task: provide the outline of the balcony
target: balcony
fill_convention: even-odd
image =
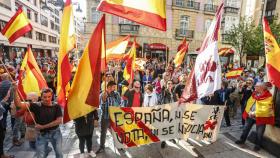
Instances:
[[[224,8],[226,14],[227,13],[238,14],[239,12],[239,8],[231,7],[227,6]]]
[[[177,1],[173,1],[173,6],[184,8],[189,9],[200,10],[200,3],[198,2],[191,1],[179,0],[175,0]]]
[[[210,4],[205,4],[204,7],[204,11],[207,12],[216,13],[217,9],[218,6]]]
[[[176,29],[175,34],[175,38],[178,39],[183,39],[185,36],[187,39],[191,39],[194,38],[194,30],[188,30],[180,29]]]
[[[134,35],[138,35],[139,31],[139,29],[140,25],[132,24],[119,24],[119,33],[122,35],[127,35],[129,34]]]

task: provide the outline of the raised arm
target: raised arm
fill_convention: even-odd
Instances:
[[[13,82],[13,86],[12,90],[14,91],[14,103],[16,106],[21,108],[22,109],[26,109],[31,105],[29,103],[25,102],[21,102],[18,92],[18,88],[16,82]]]

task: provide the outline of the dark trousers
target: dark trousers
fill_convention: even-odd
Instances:
[[[88,153],[90,153],[92,150],[92,135],[88,135],[86,136],[78,136],[79,140],[79,148],[81,153],[84,153],[84,148],[86,143]]]
[[[240,140],[245,142],[249,134],[252,127],[256,122],[255,120],[251,118],[247,118],[246,123],[245,129],[244,129],[242,134]],[[263,135],[265,131],[266,125],[264,124],[260,125],[256,125],[256,131],[257,135],[256,142],[256,146],[260,147],[262,143]]]
[[[225,111],[224,112],[224,116],[226,123],[227,126],[231,126],[229,114],[229,106],[227,106]]]
[[[5,135],[5,129],[3,125],[3,120],[4,119],[0,120],[0,158],[3,154],[4,156],[4,151],[3,147]]]
[[[246,103],[242,103],[241,106],[241,117],[242,115],[245,109],[246,105]],[[242,124],[244,127],[245,123],[245,119],[244,121],[243,117],[240,118],[242,119]]]
[[[5,130],[7,127],[7,121],[8,113],[9,111],[11,115],[11,111],[9,110],[12,110],[5,107],[6,110],[3,114],[3,119],[2,119]],[[15,122],[15,118],[12,117],[10,118],[11,122],[11,128],[13,129]]]
[[[102,115],[101,124],[101,131],[100,144],[100,148],[105,148],[105,144],[106,138],[107,130],[110,126],[110,122],[109,119],[105,119]]]

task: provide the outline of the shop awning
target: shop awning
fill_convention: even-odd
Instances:
[[[163,51],[168,50],[170,50],[168,49],[170,48],[165,45],[161,43],[151,43],[153,44],[149,44],[149,48],[152,50],[165,50]]]
[[[129,41],[127,47],[131,47],[133,43],[133,41]],[[136,42],[136,47],[137,49],[141,47],[141,45],[140,44]]]

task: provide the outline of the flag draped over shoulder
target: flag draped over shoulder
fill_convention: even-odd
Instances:
[[[226,73],[226,77],[227,79],[231,79],[240,77],[242,73],[244,70],[243,68],[239,68],[237,69],[233,69]]]
[[[125,80],[129,83],[132,83],[134,78],[134,72],[133,72],[135,68],[136,52],[136,43],[134,40],[134,42],[128,54],[129,54],[129,55],[126,61],[126,67],[125,65],[123,76]]]
[[[31,92],[37,92],[39,97],[41,89],[46,88],[48,87],[46,81],[43,76],[40,69],[37,64],[30,47],[28,47],[28,49],[22,62],[18,78],[19,82],[19,88],[18,88],[20,95],[22,98],[20,99],[26,99],[27,94]]]
[[[276,87],[280,88],[280,61],[279,63],[280,57],[280,49],[278,44],[270,29],[270,27],[267,20],[264,17],[263,22],[264,41],[265,45],[266,62],[266,66],[268,81],[275,85]]]
[[[8,38],[9,42],[9,43],[13,43],[16,39],[22,36],[26,33],[32,30],[32,26],[30,22],[24,13],[21,6],[20,6],[15,14],[9,21],[1,31],[1,32],[4,36]]]
[[[166,0],[102,0],[97,8],[97,10],[116,15],[141,24],[158,29],[164,31],[166,31]]]
[[[194,68],[194,73],[190,75],[189,80],[194,81],[195,79],[195,86],[191,84],[186,85],[184,92],[182,96],[183,100],[193,101],[193,100],[207,96],[214,93],[217,90],[221,88],[221,79],[222,81],[221,74],[221,65],[219,60],[218,47],[218,35],[220,27],[223,10],[224,4],[223,2],[219,7],[214,18],[205,38],[201,47],[200,46],[199,54],[196,59],[195,65]],[[197,92],[195,96],[192,94],[188,94],[192,92]],[[197,88],[195,89],[192,88]],[[191,99],[189,98],[192,97]]]
[[[87,45],[84,50],[83,54],[80,60],[69,94],[67,102],[67,105],[64,110],[64,123],[65,123],[76,118],[78,118],[87,114],[95,109],[99,107],[100,82],[101,76],[101,55],[105,50],[105,16],[104,14],[96,27]]]
[[[180,44],[180,49],[177,53],[174,59],[174,61],[175,67],[176,67],[180,66],[183,62],[185,56],[188,50],[188,43],[187,45],[186,40],[184,37],[184,41],[183,39],[182,44]]]
[[[68,57],[68,53],[73,49],[76,47],[76,41],[74,23],[73,9],[72,8],[71,0],[66,0],[63,12],[61,27],[60,40],[60,44],[58,58],[57,89],[57,100],[60,105],[64,107],[66,103],[66,100],[67,94],[70,88],[69,82],[71,78],[71,70],[72,68]]]

